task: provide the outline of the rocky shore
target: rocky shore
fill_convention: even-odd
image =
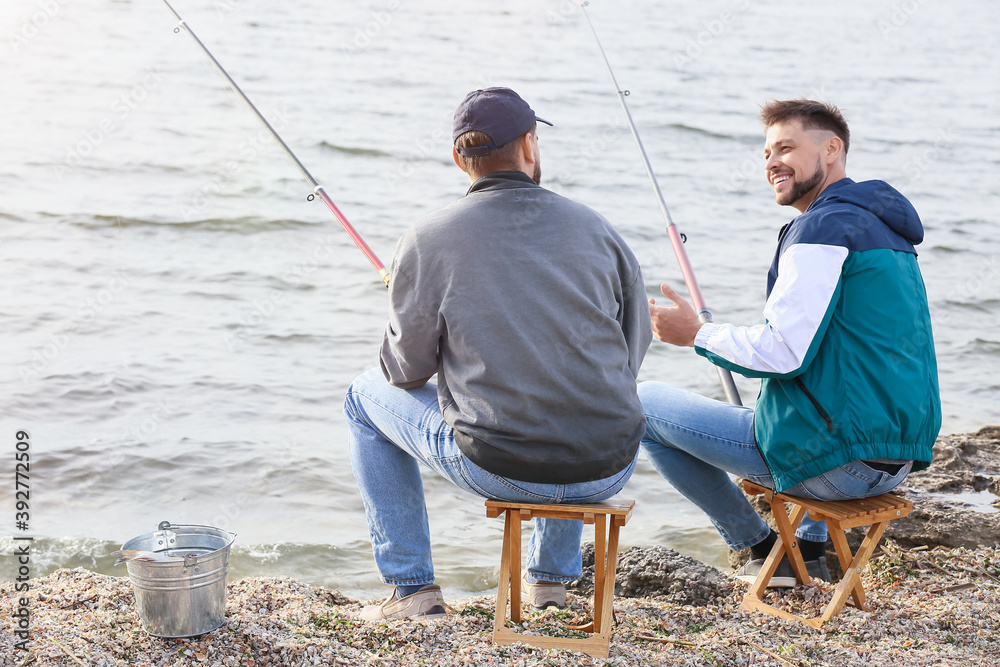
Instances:
[[[32,582],[30,653],[17,649],[14,583],[0,585],[3,604],[0,626],[0,664],[4,667],[52,666],[281,665],[605,665],[997,665],[1000,650],[1000,515],[988,500],[1000,491],[1000,427],[988,427],[974,434],[943,436],[936,445],[934,466],[909,477],[902,493],[918,502],[910,517],[892,523],[888,536],[862,576],[873,613],[848,608],[821,630],[738,609],[748,586],[715,569],[665,548],[629,549],[620,555],[615,606],[617,621],[608,660],[597,660],[569,651],[493,645],[491,638],[494,604],[492,595],[452,603],[454,612],[445,619],[362,623],[355,618],[365,601],[351,600],[334,591],[279,578],[250,578],[230,583],[225,625],[207,635],[180,641],[152,637],[143,632],[128,579],[100,575],[81,569],[61,570]],[[565,625],[588,617],[590,577],[584,576],[573,590],[569,610],[539,612],[527,615],[529,630],[547,634],[566,633]],[[807,614],[817,614],[828,598],[829,587],[805,586],[773,595],[770,602]]]

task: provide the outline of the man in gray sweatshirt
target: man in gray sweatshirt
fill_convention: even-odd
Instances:
[[[453,159],[473,182],[464,198],[416,223],[401,237],[391,266],[389,318],[380,353],[380,367],[357,377],[346,397],[353,469],[365,506],[375,559],[382,580],[396,589],[383,603],[366,608],[361,615],[368,620],[445,614],[444,598],[434,580],[427,515],[418,464],[422,463],[472,494],[518,502],[573,503],[597,502],[617,494],[631,476],[645,423],[634,380],[651,339],[649,308],[639,264],[623,240],[602,215],[539,186],[541,175],[536,122],[543,122],[515,92],[505,87],[471,91],[455,113]],[[534,606],[565,605],[565,585],[581,575],[580,521],[540,519],[532,536],[527,556],[526,594]]]

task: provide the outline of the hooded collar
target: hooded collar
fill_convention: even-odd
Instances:
[[[876,216],[891,229],[912,244],[917,245],[923,240],[924,231],[918,214],[910,202],[900,193],[886,182],[879,180],[871,180],[858,183],[847,177],[830,185],[812,202],[803,215],[807,214],[822,203],[837,204],[847,204],[861,208]]]

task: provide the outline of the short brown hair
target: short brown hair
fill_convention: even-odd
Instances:
[[[761,107],[760,117],[765,127],[769,128],[777,123],[793,119],[799,119],[804,129],[810,130],[817,129],[826,130],[832,132],[843,141],[845,156],[848,151],[850,143],[850,132],[846,121],[840,110],[833,104],[805,99],[793,100],[771,100]]]
[[[496,171],[511,170],[518,168],[517,153],[522,135],[498,148],[492,150],[486,156],[469,156],[459,155],[458,159],[463,170],[477,177]],[[492,136],[474,129],[459,136],[455,141],[455,147],[466,147],[479,146],[492,141]],[[535,132],[537,123],[524,134]]]

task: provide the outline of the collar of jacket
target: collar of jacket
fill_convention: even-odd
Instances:
[[[786,232],[799,217],[808,213],[829,197],[844,187],[856,183],[851,179],[845,176],[845,178],[831,184],[818,195],[810,204],[804,212],[781,227],[778,233],[779,244]]]
[[[847,177],[831,184],[819,194],[807,208],[803,214],[807,213],[811,210],[819,205],[825,200],[836,193],[844,187],[855,184],[855,181]]]
[[[481,191],[524,188],[525,186],[534,187],[540,187],[526,173],[519,171],[500,171],[490,173],[481,177],[474,182],[467,191],[466,195]]]

